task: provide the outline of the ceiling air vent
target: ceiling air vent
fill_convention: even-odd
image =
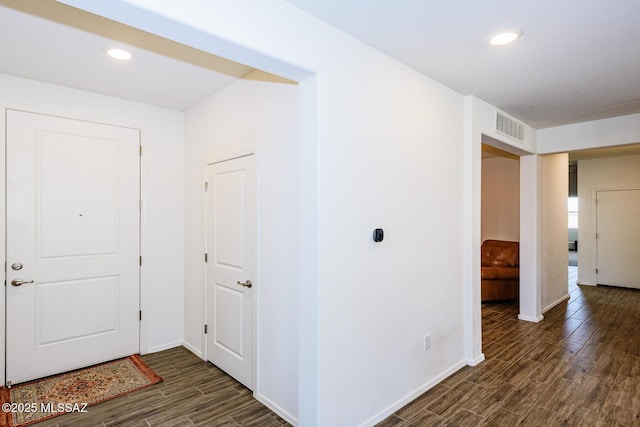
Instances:
[[[504,115],[499,112],[496,112],[496,131],[513,138],[523,142],[524,140],[524,126],[523,124]]]

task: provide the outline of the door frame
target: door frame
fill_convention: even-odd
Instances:
[[[244,157],[253,156],[253,162],[256,172],[256,193],[254,223],[255,236],[253,244],[254,255],[253,266],[255,274],[255,282],[259,285],[254,287],[253,314],[253,365],[252,370],[254,382],[252,393],[255,396],[259,386],[257,367],[260,353],[258,344],[259,340],[259,326],[260,287],[260,280],[259,261],[260,257],[259,248],[260,223],[258,215],[260,206],[259,202],[260,186],[258,160],[259,156],[257,146],[248,146],[237,150],[215,154],[207,160],[203,162],[202,171],[202,207],[203,217],[202,217],[204,233],[202,237],[202,246],[205,254],[210,252],[207,246],[208,227],[207,222],[208,215],[207,204],[208,193],[205,189],[204,182],[207,182],[207,167],[213,164],[220,163]],[[209,354],[207,335],[204,331],[204,325],[206,325],[209,317],[208,296],[207,284],[208,282],[207,263],[203,261],[203,317],[202,321],[203,327],[201,331],[202,335],[204,352],[203,353],[203,359],[207,362]]]
[[[86,112],[74,106],[70,107],[60,107],[52,104],[40,103],[0,102],[0,127],[3,131],[0,140],[0,260],[6,264],[6,152],[7,142],[6,138],[7,116],[7,110],[13,110],[96,123],[139,130],[139,145],[144,155],[144,127],[138,124],[125,123],[125,118],[109,116],[102,118],[100,113],[92,111]],[[6,290],[0,293],[0,307],[3,313],[0,317],[0,384],[4,385],[6,381],[6,315]],[[139,268],[139,310],[144,312],[148,304],[148,298],[150,287],[146,277],[145,262]],[[140,209],[139,214],[140,227],[139,232],[139,247],[140,255],[144,260],[147,244],[147,218],[146,209]],[[146,199],[147,189],[146,176],[148,168],[146,157],[142,154],[139,158],[139,178],[138,182],[141,203]],[[148,333],[148,316],[143,315],[138,327],[140,354],[145,354],[149,352]],[[3,271],[3,279],[6,287],[6,271]]]
[[[592,207],[591,212],[591,220],[593,233],[588,237],[590,243],[586,243],[585,245],[592,244],[594,260],[594,266],[597,270],[599,257],[598,248],[598,241],[596,237],[597,231],[598,217],[597,200],[598,192],[617,191],[623,191],[640,190],[640,186],[631,184],[629,185],[620,185],[597,187],[591,189],[591,198],[590,202]],[[591,286],[599,286],[598,273],[595,273],[595,283]]]

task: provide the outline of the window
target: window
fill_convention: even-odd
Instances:
[[[574,229],[578,229],[578,197],[568,197],[568,227]]]

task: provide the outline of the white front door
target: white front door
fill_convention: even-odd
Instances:
[[[14,384],[137,353],[139,349],[139,130],[31,113],[9,110],[7,116],[7,201],[6,368],[7,382]]]
[[[596,219],[597,223],[597,283],[599,284],[640,289],[640,220],[640,190],[619,190],[617,191],[597,191]]]
[[[254,387],[254,295],[255,289],[254,260],[256,188],[255,158],[251,155],[214,164],[207,165],[207,249],[208,253],[207,274],[207,359],[250,389]]]

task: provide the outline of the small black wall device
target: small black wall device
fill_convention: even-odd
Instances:
[[[384,234],[383,229],[379,228],[378,228],[374,230],[373,234],[373,238],[374,242],[380,242],[383,240],[384,236]]]

